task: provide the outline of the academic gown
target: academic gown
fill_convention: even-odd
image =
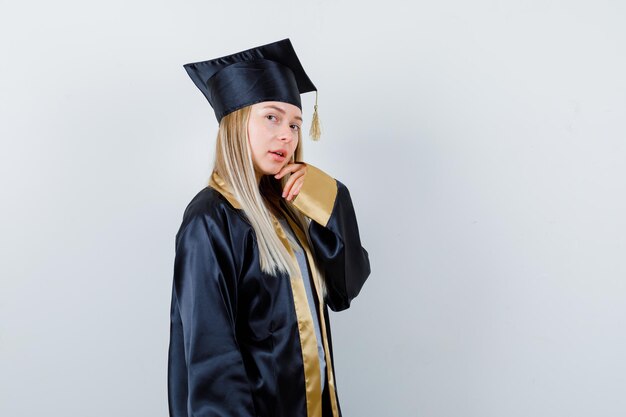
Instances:
[[[310,308],[301,276],[274,276],[264,273],[260,268],[258,247],[253,229],[230,189],[215,171],[212,175],[209,185],[198,193],[187,206],[177,235],[172,293],[168,375],[168,400],[170,417],[205,417],[212,416],[235,417],[341,417],[335,381],[328,309],[339,311],[349,308],[352,298],[357,296],[370,273],[368,252],[361,245],[356,216],[348,189],[345,185],[311,164],[307,164],[307,173],[300,191],[292,203],[309,219],[310,247],[303,233],[287,215],[287,219],[306,253],[310,275],[316,278],[323,274],[327,288],[327,296],[321,299],[314,279],[316,309]],[[326,360],[326,374],[321,376],[312,311],[318,314]],[[275,230],[296,263],[296,258],[278,221],[273,217]],[[325,378],[325,390],[321,392],[321,378]]]

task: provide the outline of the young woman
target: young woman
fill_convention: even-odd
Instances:
[[[209,185],[200,191],[187,206],[177,235],[172,297],[168,376],[169,412],[172,417],[194,416],[341,417],[334,375],[331,334],[327,307],[336,311],[347,309],[370,273],[368,253],[361,245],[356,218],[349,192],[345,185],[315,166],[302,162],[302,118],[300,93],[316,90],[299,63],[289,39],[280,41],[212,60],[184,65],[190,76],[212,105],[219,123],[214,166]]]

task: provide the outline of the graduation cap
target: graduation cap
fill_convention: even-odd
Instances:
[[[218,122],[227,114],[249,105],[265,101],[279,101],[292,104],[302,109],[300,94],[316,90],[316,99],[310,135],[313,140],[318,140],[321,134],[317,109],[317,90],[304,70],[289,39],[282,40],[249,49],[229,55],[205,61],[185,64],[184,67],[190,77],[207,99],[213,108]]]

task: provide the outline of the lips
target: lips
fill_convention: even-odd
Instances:
[[[282,149],[272,150],[268,152],[279,155],[283,157],[286,157],[287,153],[287,150],[280,148]]]
[[[282,162],[286,159],[287,151],[283,149],[277,149],[279,150],[270,151],[268,152],[273,160],[278,162]]]

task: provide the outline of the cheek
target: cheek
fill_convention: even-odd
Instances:
[[[263,135],[259,128],[254,126],[249,126],[248,131],[248,140],[253,154],[257,155],[263,152],[265,145],[263,139]]]

